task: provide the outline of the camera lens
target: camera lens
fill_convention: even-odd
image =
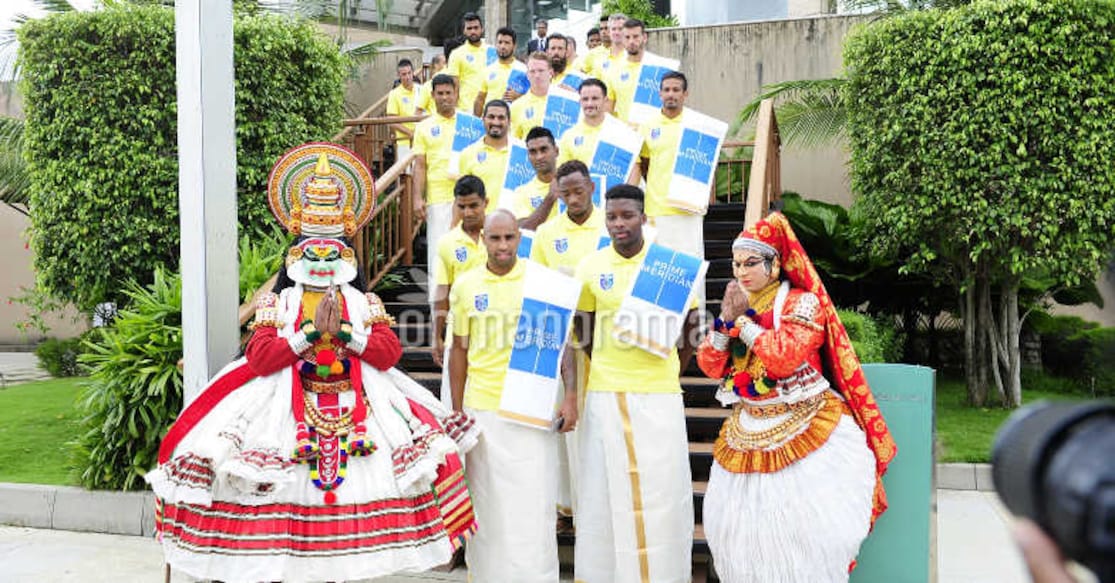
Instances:
[[[1104,402],[1077,404],[1043,402],[1025,407],[1010,417],[998,434],[992,453],[992,471],[996,489],[1004,503],[1013,513],[1033,520],[1054,539],[1065,555],[1092,569],[1102,582],[1115,581],[1115,435],[1115,404]]]

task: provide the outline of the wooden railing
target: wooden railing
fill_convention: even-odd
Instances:
[[[780,158],[781,142],[772,100],[767,98],[761,104],[757,120],[754,153],[751,165],[744,217],[744,225],[751,225],[760,220],[766,213],[772,203],[781,197],[781,181]]]
[[[364,261],[363,266],[368,278],[368,289],[373,289],[396,265],[413,263],[413,242],[421,224],[413,210],[412,193],[412,177],[409,171],[415,154],[410,154],[397,162],[376,180],[377,203],[368,224],[358,233],[355,241],[356,255]]]
[[[413,213],[411,167],[412,154],[401,160],[395,160],[376,180],[377,203],[368,224],[357,235],[355,243],[357,254],[363,260],[370,290],[397,265],[411,263],[413,259],[413,241],[422,224]],[[718,170],[726,175],[727,186],[718,189],[720,202],[745,202],[744,223],[749,225],[759,220],[781,195],[780,166],[781,143],[772,100],[762,102],[758,117],[754,141],[725,140],[719,161]],[[390,124],[421,121],[425,116],[389,117],[383,115],[386,103],[385,96],[363,112],[359,118],[345,120],[344,129],[333,138],[333,142],[347,144],[372,167],[374,175],[387,161],[383,154],[386,145],[394,144],[394,133]],[[240,308],[241,325],[249,320],[254,312],[255,301],[249,301]],[[261,291],[271,290],[272,281],[264,285]]]

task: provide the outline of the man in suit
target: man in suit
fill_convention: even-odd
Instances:
[[[528,55],[534,52],[539,51],[545,52],[547,49],[547,41],[548,25],[547,21],[543,19],[536,20],[536,31],[537,37],[530,39],[527,45],[527,53]]]

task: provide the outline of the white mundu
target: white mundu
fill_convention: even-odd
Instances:
[[[474,501],[478,529],[466,547],[466,558],[469,568],[469,580],[475,583],[558,583],[559,570],[554,509],[557,498],[557,437],[554,433],[542,431],[506,421],[494,411],[469,410],[483,433],[479,442],[469,453],[467,461],[468,486]]]
[[[633,393],[590,391],[586,398],[584,416],[579,425],[579,458],[578,462],[575,567],[576,581],[623,583],[689,583],[691,575],[691,550],[694,528],[691,478],[682,394]]]

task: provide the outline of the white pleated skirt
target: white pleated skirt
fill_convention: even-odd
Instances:
[[[866,443],[865,435],[851,416],[844,414],[826,443],[802,460],[774,473],[732,473],[714,461],[703,508],[703,524],[717,573],[725,583],[807,583],[846,582],[849,576],[849,567],[869,531],[875,478],[875,460]]]

